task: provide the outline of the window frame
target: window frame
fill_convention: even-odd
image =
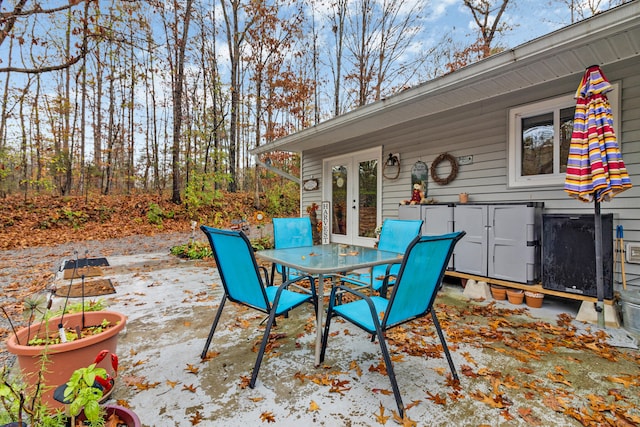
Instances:
[[[564,185],[565,173],[559,171],[559,164],[558,160],[560,155],[559,133],[559,126],[560,110],[576,106],[575,93],[570,93],[556,97],[529,103],[510,108],[508,112],[508,188],[516,188]],[[549,113],[553,113],[554,121],[554,173],[524,176],[522,174],[522,127],[522,119]],[[620,142],[619,97],[619,83],[612,83],[612,90],[607,93],[614,117],[614,129]]]

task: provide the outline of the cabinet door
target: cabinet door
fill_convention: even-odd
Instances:
[[[454,205],[422,205],[422,217],[423,221],[422,230],[422,235],[432,236],[454,232]],[[447,267],[448,270],[454,270],[454,256],[452,256]]]
[[[423,221],[422,232],[423,235],[439,235],[454,232],[454,205],[422,205],[422,217]]]
[[[418,220],[423,219],[421,216],[421,205],[400,205],[398,212],[398,219],[405,220]]]
[[[454,211],[455,231],[465,231],[466,235],[457,243],[453,253],[455,257],[454,262],[455,270],[460,272],[483,276],[487,276],[487,235],[488,213],[488,206],[484,205],[457,205]]]
[[[488,266],[489,276],[495,278],[520,282],[526,281],[525,263],[523,257],[527,242],[526,216],[532,210],[525,206],[511,205],[489,206],[488,249]]]

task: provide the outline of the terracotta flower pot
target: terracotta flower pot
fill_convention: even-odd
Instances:
[[[506,291],[508,300],[511,304],[515,304],[517,305],[522,304],[522,303],[524,299],[524,291],[520,289],[507,289]]]
[[[544,295],[545,294],[528,291],[526,291],[525,294],[526,304],[530,307],[534,308],[538,308],[542,307],[544,296]]]
[[[506,288],[502,286],[492,284],[490,287],[493,298],[497,300],[505,300],[506,298]]]
[[[93,363],[97,354],[104,349],[112,353],[116,353],[118,334],[124,329],[126,322],[126,316],[118,312],[106,311],[84,312],[84,325],[99,325],[105,320],[109,321],[112,326],[98,334],[65,343],[46,345],[26,345],[27,336],[34,337],[38,332],[42,337],[46,332],[57,335],[60,317],[50,319],[48,323],[34,324],[29,327],[18,330],[16,335],[10,335],[6,343],[8,352],[16,355],[26,384],[32,386],[38,383],[38,374],[41,370],[44,356],[46,361],[45,370],[43,374],[43,381],[45,388],[42,396],[43,402],[53,409],[63,409],[63,404],[52,398],[56,386],[67,382],[75,370]],[[63,321],[65,328],[82,327],[82,313],[65,314]],[[110,371],[110,360],[107,358],[98,365]]]

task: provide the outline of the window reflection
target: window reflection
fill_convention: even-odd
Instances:
[[[522,163],[521,168],[523,176],[546,174],[553,174],[553,146],[554,136],[553,113],[549,113],[522,119]]]
[[[377,209],[377,187],[378,165],[377,160],[359,162],[359,224],[358,231],[360,237],[375,237]]]
[[[333,209],[332,232],[336,234],[346,235],[347,231],[346,215],[347,199],[347,169],[343,166],[332,166],[332,203]]]

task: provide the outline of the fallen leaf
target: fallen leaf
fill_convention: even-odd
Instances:
[[[270,423],[274,423],[276,421],[275,418],[275,417],[272,412],[263,412],[260,416],[261,421],[265,422],[266,421]]]
[[[199,373],[199,368],[191,364],[187,364],[187,366],[185,369],[188,373],[196,375]]]
[[[335,392],[344,395],[344,392],[349,390],[352,388],[348,387],[345,386],[351,382],[347,380],[338,380],[336,379],[332,381],[331,385],[330,392]]]
[[[190,385],[183,385],[182,390],[183,391],[188,391],[194,393],[196,392],[197,388],[192,384]]]
[[[372,392],[377,394],[378,393],[385,395],[391,395],[394,393],[390,390],[386,389],[373,388],[375,389],[372,389]]]
[[[203,415],[197,410],[196,409],[196,413],[190,417],[190,421],[192,425],[196,425],[200,423],[203,419]]]
[[[379,409],[379,413],[374,413],[376,420],[379,424],[385,425],[390,417],[385,415],[385,409],[381,403],[380,404]]]

